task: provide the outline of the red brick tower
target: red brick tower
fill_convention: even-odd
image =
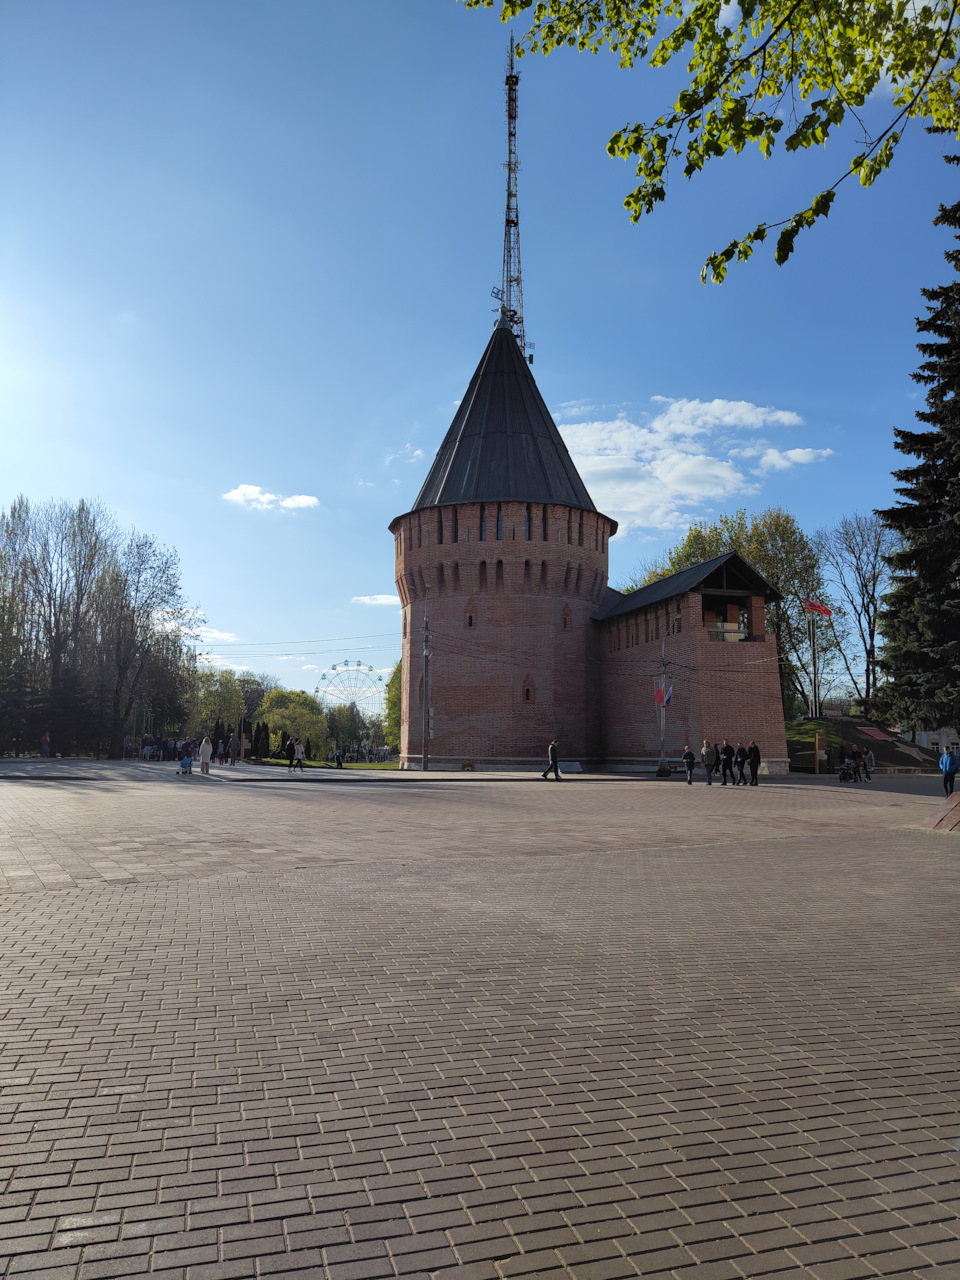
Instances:
[[[424,616],[429,619],[431,737],[428,742],[430,763],[442,768],[543,768],[548,741],[559,737],[561,758],[594,765],[603,758],[599,632],[591,618],[606,590],[609,539],[617,523],[596,511],[542,398],[506,315],[502,315],[412,510],[391,522],[396,544],[396,581],[403,608],[401,768],[420,768],[422,748]]]

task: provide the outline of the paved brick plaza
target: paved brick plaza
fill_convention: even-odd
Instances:
[[[777,782],[746,791],[606,778],[577,778],[559,787],[536,780],[341,774],[292,780],[250,769],[179,781],[168,766],[99,767],[56,762],[61,782],[0,779],[3,1034],[0,1232],[3,1274],[57,1278],[312,1276],[346,1280],[400,1275],[486,1277],[789,1277],[960,1276],[960,940],[960,838],[918,829],[938,795]]]

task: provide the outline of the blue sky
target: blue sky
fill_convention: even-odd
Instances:
[[[290,685],[311,688],[323,667],[348,656],[385,668],[400,651],[396,605],[353,602],[394,593],[391,519],[409,508],[490,334],[502,243],[505,30],[493,12],[470,12],[452,0],[367,0],[361,7],[303,0],[165,0],[165,4],[0,2],[0,437],[0,506],[15,497],[98,497],[120,517],[179,549],[187,594],[204,609],[220,660],[274,672]],[[829,220],[800,238],[796,257],[782,270],[762,253],[717,288],[698,284],[704,256],[760,221],[788,215],[845,170],[854,138],[811,156],[727,159],[690,183],[676,176],[666,206],[634,227],[621,208],[634,174],[604,151],[614,129],[660,112],[669,85],[661,72],[619,73],[612,57],[564,53],[521,63],[520,205],[527,334],[537,344],[534,371],[598,506],[623,524],[610,549],[614,584],[701,515],[782,503],[809,529],[891,500],[892,426],[909,424],[918,405],[914,322],[922,288],[945,280],[947,236],[930,226],[939,201],[954,199],[954,177],[938,159],[948,147],[913,125],[894,168],[869,193],[844,183]]]

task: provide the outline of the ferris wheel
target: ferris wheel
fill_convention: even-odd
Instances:
[[[365,717],[383,715],[385,708],[385,685],[382,675],[371,666],[358,660],[344,660],[325,669],[320,676],[315,692],[325,710],[338,706],[354,704]]]

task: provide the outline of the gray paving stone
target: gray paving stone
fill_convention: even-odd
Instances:
[[[958,1262],[958,1053],[956,900],[960,845],[915,827],[930,805],[910,797],[770,784],[723,807],[736,838],[717,839],[717,796],[620,779],[584,778],[554,795],[518,780],[398,778],[291,786],[221,782],[189,790],[129,771],[116,781],[42,788],[4,781],[0,809],[0,1149],[2,1273],[89,1279],[151,1274],[182,1280],[274,1275],[377,1280],[399,1275],[494,1280],[523,1276],[856,1280],[857,1276],[942,1273]]]

